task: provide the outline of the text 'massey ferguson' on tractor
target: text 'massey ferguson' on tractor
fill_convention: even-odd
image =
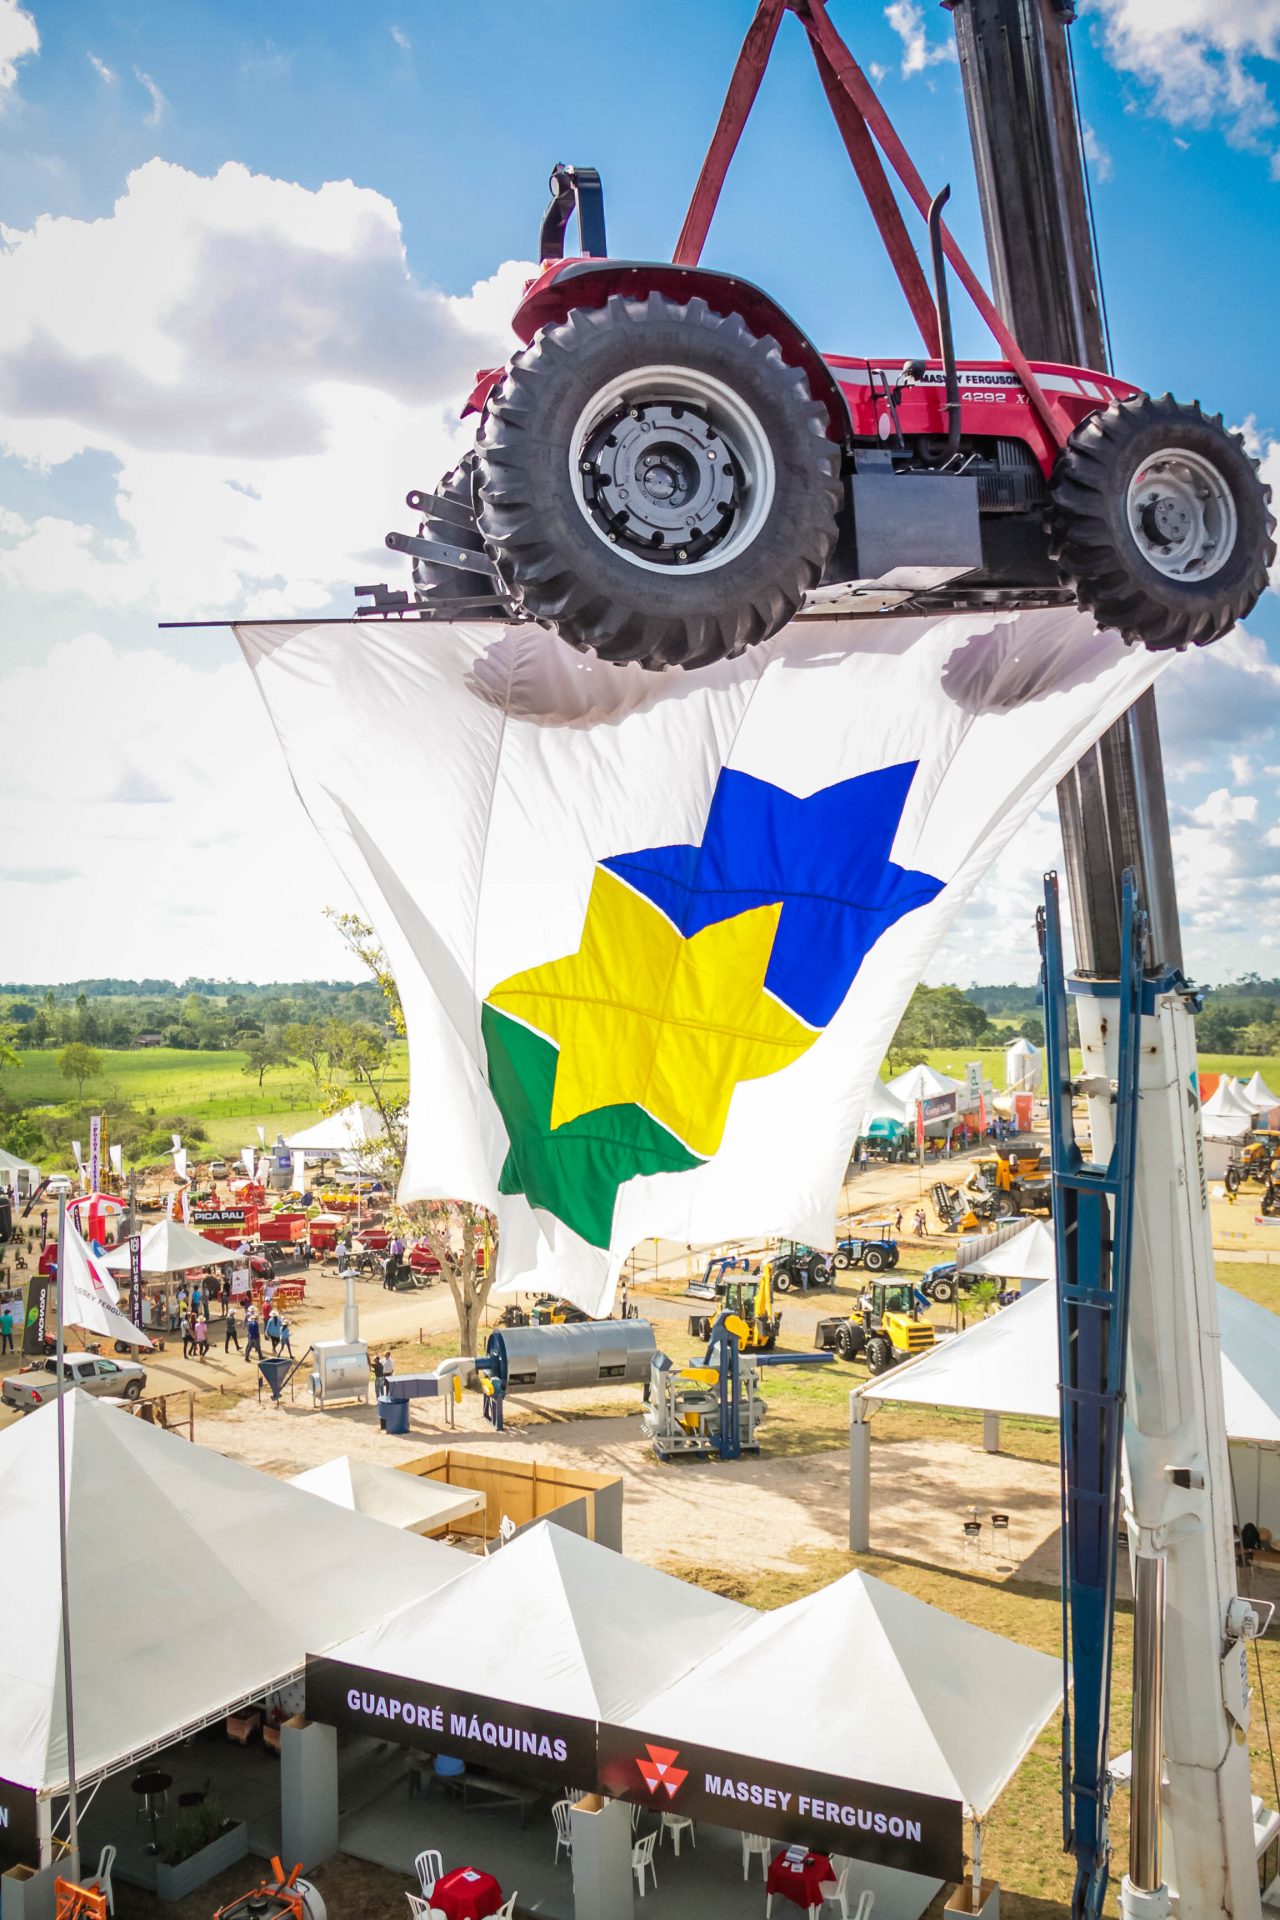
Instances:
[[[817,0],[759,0],[672,262],[638,262],[607,255],[601,183],[594,169],[557,165],[539,242],[543,265],[513,316],[521,346],[505,366],[482,373],[466,409],[479,417],[475,445],[435,491],[407,495],[422,518],[418,535],[388,534],[388,545],[414,558],[414,595],[377,588],[363,613],[534,619],[608,661],[694,668],[743,653],[799,615],[1016,609],[1077,603],[1128,641],[1159,650],[1211,643],[1246,615],[1264,589],[1275,552],[1268,494],[1240,437],[1214,416],[1095,369],[1028,362],[941,220],[947,189],[931,199],[874,93]],[[742,279],[698,264],[712,212],[784,10],[804,25],[834,114],[923,341],[924,352],[824,354],[766,292]],[[956,362],[947,295],[947,260],[996,337],[998,359]],[[931,293],[875,146],[877,142],[928,228],[934,283]],[[565,258],[565,235],[576,212],[580,253]]]

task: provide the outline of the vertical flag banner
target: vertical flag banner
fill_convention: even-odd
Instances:
[[[291,1179],[292,1187],[300,1193],[306,1190],[306,1156],[305,1151],[293,1151],[291,1158],[292,1164]]]
[[[255,1153],[253,1147],[243,1147],[241,1151],[240,1158],[248,1178],[252,1181],[255,1175]]]
[[[74,1161],[78,1170],[82,1170],[82,1143],[78,1140],[73,1140],[71,1144]]]
[[[172,1147],[175,1153],[182,1148],[182,1143],[181,1134],[175,1132],[171,1136]]]
[[[130,1266],[129,1309],[129,1318],[135,1326],[141,1328],[143,1323],[143,1277],[141,1253],[142,1235],[131,1235],[129,1241]]]
[[[64,1308],[65,1325],[108,1337],[134,1347],[150,1348],[153,1342],[129,1319],[119,1306],[117,1286],[108,1269],[92,1254],[79,1234],[69,1230],[65,1235],[63,1251],[65,1299]]]
[[[915,1126],[915,1138],[918,1155],[923,1159],[925,1142],[924,1102],[918,1099],[915,1105],[916,1109]]]
[[[109,1160],[113,1174],[120,1180],[123,1176],[123,1149],[121,1143],[112,1143],[109,1148]]]
[[[265,1147],[266,1139],[265,1127],[261,1125],[257,1125],[257,1130],[260,1146]]]
[[[90,1120],[90,1150],[89,1171],[90,1191],[97,1193],[101,1186],[102,1156],[102,1115],[94,1114]]]
[[[22,1353],[27,1357],[45,1355],[46,1341],[53,1333],[52,1311],[54,1288],[54,1280],[46,1275],[40,1275],[28,1282],[26,1312],[23,1331]]]
[[[983,1083],[981,1062],[968,1062],[966,1068],[966,1112],[975,1112],[981,1107]]]
[[[180,1181],[186,1181],[188,1174],[188,1153],[187,1149],[180,1147],[175,1149],[172,1156],[176,1178]]]
[[[500,1216],[498,1288],[553,1286],[593,1312],[607,1311],[625,1255],[652,1234],[690,1243],[772,1233],[830,1246],[842,1173],[887,1042],[936,944],[997,854],[1085,749],[1163,670],[1167,657],[1129,648],[1070,609],[1015,615],[797,621],[762,647],[693,673],[604,665],[535,626],[339,623],[236,629],[305,804],[380,937],[401,992],[408,1024],[411,1099],[402,1198],[469,1198]]]
[[[189,1186],[184,1186],[181,1190],[180,1200],[181,1206],[181,1217],[184,1224],[190,1225],[191,1217],[191,1195]]]

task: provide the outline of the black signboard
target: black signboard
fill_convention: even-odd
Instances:
[[[39,1862],[39,1843],[37,1817],[37,1796],[34,1790],[0,1779],[0,1867],[15,1865],[37,1866]]]
[[[134,1235],[129,1238],[130,1263],[129,1318],[136,1327],[142,1329],[143,1303],[143,1275],[141,1257],[141,1235]]]
[[[560,1795],[566,1780],[588,1786],[596,1777],[596,1722],[396,1676],[320,1656],[307,1657],[304,1704],[307,1716],[345,1731],[369,1734],[432,1753],[439,1752],[543,1783]]]
[[[909,1872],[947,1880],[963,1878],[963,1809],[960,1802],[789,1766],[608,1725],[599,1726],[599,1791],[613,1797],[723,1825]]]
[[[28,1284],[26,1313],[24,1322],[22,1351],[25,1356],[44,1356],[47,1351],[46,1343],[53,1333],[52,1295],[55,1281],[45,1275],[34,1279]]]
[[[243,1225],[246,1219],[246,1210],[242,1208],[219,1207],[215,1208],[192,1207],[190,1217],[192,1226],[218,1225]]]

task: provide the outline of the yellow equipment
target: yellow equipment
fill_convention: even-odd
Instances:
[[[1224,1182],[1228,1193],[1234,1195],[1244,1181],[1254,1180],[1265,1186],[1270,1184],[1276,1172],[1280,1170],[1280,1131],[1269,1129],[1258,1129],[1249,1133],[1242,1148],[1227,1169]]]
[[[979,1159],[966,1186],[968,1192],[981,1200],[989,1195],[997,1218],[1006,1218],[1029,1211],[1052,1212],[1052,1184],[1050,1174],[1044,1169],[1040,1150],[1010,1148],[992,1157]]]
[[[738,1335],[740,1347],[745,1351],[772,1351],[776,1346],[783,1315],[772,1311],[772,1262],[765,1262],[753,1287],[750,1280],[722,1278],[717,1284],[719,1311],[730,1315],[729,1324]],[[715,1316],[696,1314],[689,1317],[689,1331],[693,1338],[707,1339]]]
[[[851,1361],[862,1354],[869,1372],[878,1375],[898,1363],[933,1349],[935,1341],[934,1327],[922,1311],[920,1298],[911,1280],[874,1282],[863,1292],[856,1315],[820,1321],[815,1332],[815,1346],[834,1351],[842,1359]]]

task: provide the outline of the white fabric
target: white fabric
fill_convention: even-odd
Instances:
[[[360,1102],[354,1102],[333,1115],[325,1117],[311,1126],[288,1137],[284,1145],[295,1153],[303,1153],[315,1158],[332,1157],[382,1140],[385,1132],[380,1115],[375,1110]]]
[[[126,1345],[149,1350],[153,1345],[149,1337],[132,1323],[118,1305],[118,1291],[104,1260],[95,1257],[78,1233],[70,1230],[64,1234],[62,1249],[61,1313],[64,1324]]]
[[[293,1189],[300,1193],[306,1189],[306,1155],[304,1150],[294,1150],[292,1153],[291,1182]]]
[[[240,1156],[241,1163],[249,1180],[253,1182],[255,1175],[256,1153],[253,1147],[249,1146],[241,1149]]]
[[[15,1186],[19,1175],[25,1173],[32,1188],[40,1183],[40,1169],[32,1163],[26,1161],[0,1147],[0,1186]]]
[[[935,1348],[919,1360],[893,1369],[860,1391],[865,1400],[919,1404],[1056,1420],[1059,1409],[1056,1293],[1051,1286],[1043,1286]],[[1280,1446],[1280,1318],[1219,1283],[1217,1293],[1222,1349],[1222,1372],[1227,1434],[1231,1439]]]
[[[182,1272],[201,1267],[228,1263],[236,1257],[232,1251],[209,1239],[179,1221],[166,1217],[151,1227],[141,1238],[141,1261],[143,1274],[164,1274]],[[130,1265],[129,1247],[126,1242],[106,1255],[103,1264],[114,1272],[128,1272]]]
[[[486,1495],[350,1456],[341,1456],[291,1477],[290,1484],[338,1505],[407,1531],[424,1533],[445,1527],[485,1508]]]
[[[905,1125],[910,1117],[906,1104],[892,1092],[888,1086],[877,1077],[873,1081],[868,1093],[860,1132],[865,1134],[870,1123],[875,1120],[893,1120]]]
[[[948,1076],[921,1062],[888,1082],[888,1090],[899,1102],[913,1110],[917,1103],[952,1092],[958,1092],[964,1083]]]
[[[1254,1110],[1247,1096],[1235,1079],[1223,1074],[1215,1091],[1202,1105],[1202,1125],[1205,1138],[1218,1141],[1239,1139],[1253,1128]]]
[[[623,1722],[649,1698],[756,1619],[753,1610],[685,1583],[545,1521],[478,1563],[463,1585],[431,1596],[333,1650],[336,1658],[377,1671],[473,1691],[501,1700],[587,1718]]]
[[[82,1782],[186,1726],[214,1717],[227,1703],[263,1693],[336,1641],[475,1567],[473,1558],[315,1499],[280,1480],[170,1434],[80,1392],[66,1395],[69,1558],[78,1769]],[[40,1790],[62,1788],[66,1775],[56,1511],[56,1403],[0,1432],[0,1504],[7,1540],[22,1549],[0,1553],[0,1777]]]
[[[535,626],[369,623],[236,628],[307,809],[376,928],[400,988],[408,1022],[412,1103],[401,1198],[465,1198],[496,1209],[500,1219],[499,1290],[553,1285],[592,1312],[607,1312],[627,1252],[648,1235],[702,1243],[766,1232],[829,1245],[847,1156],[886,1045],[934,947],[996,855],[1084,749],[1160,672],[1168,657],[1128,648],[1071,610],[850,622],[803,620],[736,660],[688,674],[600,664]],[[916,768],[891,847],[894,863],[943,883],[937,898],[904,912],[875,943],[816,1042],[779,1071],[737,1082],[718,1064],[703,1096],[730,1095],[727,1117],[700,1167],[631,1175],[609,1190],[608,1244],[595,1244],[550,1211],[498,1186],[511,1143],[489,1086],[480,1005],[504,980],[579,952],[597,862],[636,851],[700,844],[722,770],[785,790],[788,804],[902,765]],[[690,1018],[675,1024],[676,1043],[706,1051],[709,1028]],[[619,1101],[626,1112],[642,1106],[652,1081],[643,1077]],[[696,1088],[697,1069],[672,1077]]]
[[[1056,1273],[1055,1243],[1051,1227],[1037,1219],[1028,1222],[1019,1233],[1014,1234],[961,1269],[966,1274],[994,1278],[1052,1280]]]
[[[1280,1098],[1270,1090],[1259,1071],[1255,1071],[1249,1081],[1244,1085],[1243,1092],[1255,1114],[1273,1109],[1280,1105]]]
[[[856,1777],[911,1792],[961,1800],[970,1816],[983,1817],[1061,1701],[1061,1661],[968,1624],[861,1572],[852,1572],[818,1592],[765,1614],[630,1718],[648,1733],[746,1755],[762,1755],[785,1767]],[[830,1678],[806,1710],[791,1687],[769,1683],[768,1677],[799,1666]]]

